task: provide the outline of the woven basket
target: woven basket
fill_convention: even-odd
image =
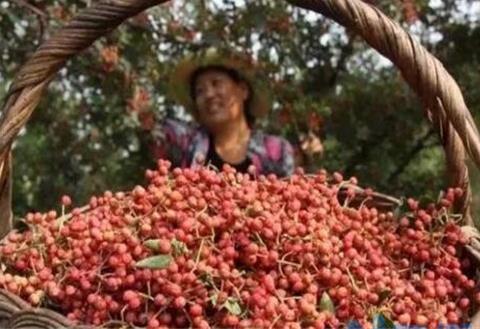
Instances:
[[[429,120],[437,130],[445,151],[449,180],[448,185],[461,187],[465,192],[462,199],[455,205],[456,211],[464,215],[465,230],[470,236],[478,238],[479,234],[474,227],[470,211],[471,193],[467,166],[465,162],[467,155],[480,168],[480,136],[458,86],[439,61],[397,24],[384,15],[375,7],[359,0],[288,0],[291,4],[323,14],[363,37],[367,43],[393,62],[400,71],[405,80],[416,93],[421,101]],[[13,140],[27,121],[39,102],[43,92],[59,70],[65,65],[66,61],[91,45],[95,40],[111,31],[127,19],[140,13],[150,7],[166,2],[168,0],[101,0],[81,12],[51,38],[40,46],[18,73],[8,92],[0,121],[0,237],[5,236],[12,228],[11,191],[11,148]],[[53,311],[45,309],[33,308],[17,297],[5,291],[0,291],[0,327],[13,329],[26,328],[36,329],[69,328],[86,328],[72,325],[65,317]],[[400,201],[392,197],[379,194],[367,197],[365,193],[360,193],[360,198],[356,200],[357,204],[365,201],[367,205],[387,210],[399,205]],[[480,260],[480,244],[477,239],[472,239],[471,245],[467,248]]]

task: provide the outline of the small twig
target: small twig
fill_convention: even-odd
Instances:
[[[126,310],[128,306],[129,305],[126,305],[121,309],[120,314],[122,323],[123,322],[125,322],[125,318],[124,315]]]
[[[147,284],[147,293],[149,297],[150,297],[152,301],[154,301],[154,297],[153,299],[151,292],[151,288],[150,281],[148,281]],[[145,304],[145,312],[147,315],[149,310],[148,305],[148,299]]]
[[[24,0],[13,0],[20,6],[22,6],[27,8],[35,14],[38,20],[39,24],[39,33],[38,42],[40,43],[43,39],[43,37],[48,18],[48,14],[32,4]]]
[[[273,329],[276,323],[282,316],[283,315],[278,315],[272,322],[269,328],[269,329]]]
[[[196,270],[199,263],[201,254],[203,251],[204,241],[206,240],[202,239],[200,245],[196,258],[195,262],[195,266],[192,268],[191,273],[192,273]]]
[[[388,203],[392,203],[396,205],[397,206],[401,206],[403,202],[399,199],[388,195],[373,191],[370,196],[373,199],[380,199],[385,201]],[[349,188],[353,188],[354,189],[356,193],[362,194],[366,194],[365,189],[362,188],[356,185],[349,183],[345,183],[340,186],[339,191],[343,191]]]
[[[23,6],[27,8],[37,15],[45,19],[47,19],[49,15],[37,7],[30,3],[24,0],[14,0],[17,4]]]
[[[238,299],[241,300],[241,295],[239,289],[236,288],[238,287],[234,287],[236,286],[232,284],[232,288],[235,292],[235,295],[236,293]]]
[[[348,267],[347,266],[346,270],[351,282],[353,287],[355,291],[358,291],[359,289],[353,276],[350,271]]]
[[[254,233],[256,238],[258,239],[262,246],[263,245],[265,248],[266,246],[266,245],[258,232],[256,232]]]
[[[64,222],[69,220],[73,215],[74,214],[70,213],[66,215],[62,215],[62,216],[57,218],[57,222],[59,222],[62,227]],[[90,206],[88,205],[87,205],[83,207],[78,209],[80,214],[87,211],[90,210]]]
[[[279,260],[278,263],[281,264],[290,265],[298,268],[301,267],[301,264],[296,263],[288,261],[281,259],[283,260]]]
[[[112,320],[114,319],[110,320],[101,325],[102,326],[98,328],[109,328],[111,324],[112,325],[115,325],[116,327],[121,325],[121,327],[117,327],[120,328],[125,328],[122,326],[128,325],[123,319],[121,320]]]

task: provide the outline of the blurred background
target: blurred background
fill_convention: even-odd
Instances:
[[[210,0],[175,0],[148,10],[126,22],[69,62],[50,86],[26,127],[21,132],[14,145],[14,213],[19,216],[28,211],[58,208],[61,195],[70,194],[77,206],[86,203],[91,195],[101,194],[105,190],[125,190],[144,182],[144,170],[156,166],[148,146],[153,123],[166,116],[190,120],[189,116],[166,96],[168,76],[175,63],[190,51],[213,44],[223,43],[253,56],[268,80],[275,100],[270,116],[259,125],[267,131],[283,135],[295,146],[298,163],[311,172],[324,168],[358,178],[361,185],[398,197],[409,196],[425,201],[434,200],[446,185],[445,161],[438,137],[429,124],[418,101],[394,67],[363,42],[360,37],[319,15],[295,8],[279,0],[218,1]],[[441,60],[459,84],[472,114],[478,119],[480,112],[480,2],[466,0],[370,0],[399,23]],[[39,45],[80,10],[93,1],[51,0],[0,0],[0,97],[2,101],[18,69]],[[480,187],[478,170],[471,166],[474,195],[475,217],[480,214]]]

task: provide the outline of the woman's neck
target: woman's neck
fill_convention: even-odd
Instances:
[[[245,119],[229,124],[225,124],[212,131],[214,145],[217,152],[226,162],[236,162],[245,158],[247,150],[248,142],[250,138],[251,131]]]
[[[241,121],[224,124],[220,127],[218,127],[212,131],[213,139],[214,143],[217,148],[228,148],[234,145],[241,145],[245,143],[250,137],[250,128],[247,123],[245,119],[239,120]]]

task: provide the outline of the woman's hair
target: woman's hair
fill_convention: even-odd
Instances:
[[[244,113],[248,124],[251,128],[255,122],[255,116],[251,112],[251,107],[253,91],[251,86],[249,82],[239,74],[239,72],[234,69],[219,65],[210,65],[208,66],[200,67],[193,73],[190,79],[190,96],[193,101],[195,101],[195,85],[199,76],[204,73],[208,71],[218,71],[227,74],[234,82],[239,83],[246,83],[248,90],[248,97],[244,104]]]

